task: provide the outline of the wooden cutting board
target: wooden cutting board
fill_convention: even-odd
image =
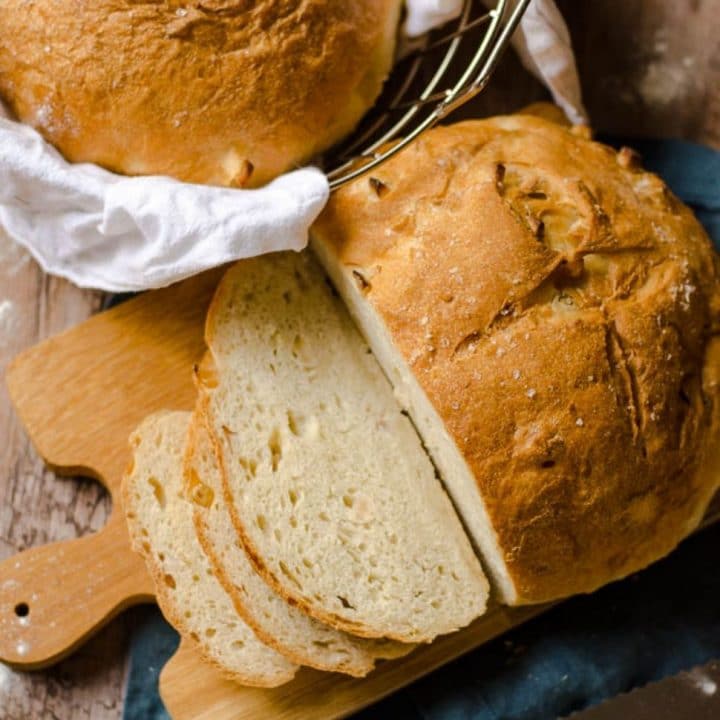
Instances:
[[[113,512],[107,526],[95,535],[26,550],[0,564],[0,660],[20,669],[36,669],[60,660],[126,607],[153,600],[153,587],[142,561],[131,551],[120,502],[119,483],[129,457],[127,437],[144,416],[161,408],[190,410],[195,402],[190,370],[204,350],[202,334],[205,313],[221,271],[213,271],[163,290],[145,294],[98,316],[23,353],[9,368],[7,380],[13,402],[40,454],[57,473],[95,477],[113,496]],[[402,660],[385,663],[363,681],[304,669],[290,684],[274,690],[246,689],[224,680],[199,660],[192,645],[183,642],[162,673],[159,689],[174,720],[232,720],[266,718],[309,720],[343,717],[372,703],[544,610],[546,606],[514,609],[495,607],[466,629],[418,649]]]

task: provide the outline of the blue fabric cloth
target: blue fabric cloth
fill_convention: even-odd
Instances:
[[[357,715],[355,720],[544,720],[564,715],[635,687],[720,656],[720,525],[687,540],[675,553],[649,569],[588,596],[571,598],[542,616],[467,655]],[[662,176],[677,195],[692,206],[720,250],[720,152],[679,140],[657,141],[603,138],[607,143],[632,146],[642,154],[645,166]],[[158,673],[176,647],[177,637],[156,610],[151,610],[132,638],[130,667],[124,720],[168,720],[157,692]]]
[[[158,683],[160,672],[179,645],[179,635],[164,619],[156,606],[147,606],[138,611],[130,642],[130,665],[124,704],[124,720],[171,720],[158,693]]]

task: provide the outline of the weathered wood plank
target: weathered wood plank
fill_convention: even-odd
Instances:
[[[4,559],[25,548],[61,539],[83,535],[103,527],[110,510],[107,494],[94,482],[87,480],[58,479],[44,467],[31,446],[11,408],[4,380],[0,385],[0,559]],[[71,658],[46,672],[17,673],[0,665],[0,719],[5,720],[23,720],[39,718],[115,720],[120,717],[126,641],[125,620],[113,624]],[[4,378],[5,369],[10,359],[23,349],[86,318],[101,306],[101,294],[78,290],[66,282],[45,276],[30,257],[0,233],[0,376]]]
[[[640,136],[683,137],[720,147],[720,16],[716,0],[605,0],[594,2],[578,2],[574,0],[558,0],[570,26],[582,81],[586,104],[597,129],[608,132]]]

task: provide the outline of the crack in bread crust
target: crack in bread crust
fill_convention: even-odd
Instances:
[[[628,412],[633,430],[633,440],[644,448],[643,433],[644,424],[639,396],[638,381],[621,337],[612,321],[608,321],[606,325],[607,341],[607,356],[608,362],[616,379],[622,383],[624,387],[623,402],[619,402]]]

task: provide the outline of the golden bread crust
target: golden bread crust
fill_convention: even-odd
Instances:
[[[363,292],[455,442],[477,482],[517,594],[516,602],[538,602],[589,590],[627,574],[664,555],[696,527],[720,479],[720,265],[707,236],[690,211],[626,149],[616,152],[544,119],[515,115],[436,128],[376,171],[335,194],[313,232],[355,275]]]
[[[350,3],[339,0],[310,0],[300,3],[283,0],[225,0],[136,2],[128,0],[84,0],[77,2],[11,0],[0,4],[0,93],[20,120],[34,126],[72,162],[92,162],[127,175],[167,174],[185,181],[223,185],[257,186],[316,155],[348,133],[375,100],[391,65],[400,4],[398,0],[367,0]]]

